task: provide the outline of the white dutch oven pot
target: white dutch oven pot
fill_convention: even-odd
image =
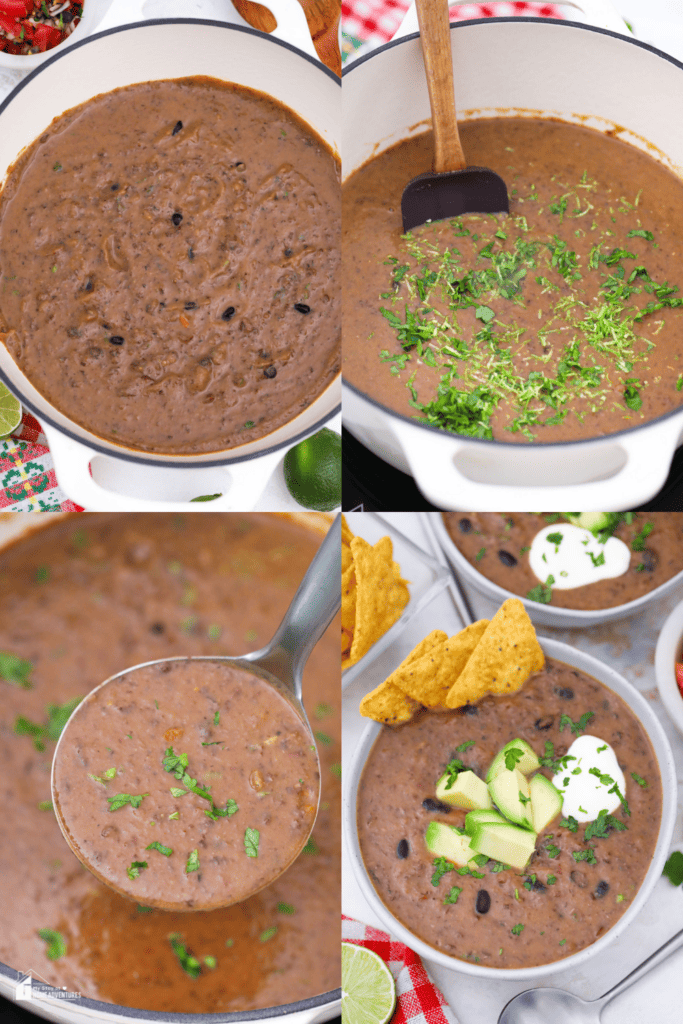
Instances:
[[[598,26],[530,18],[487,19],[450,26],[457,105],[462,120],[493,116],[549,116],[605,131],[620,125],[620,138],[654,155],[678,174],[683,166],[683,134],[675,130],[683,104],[683,65],[663,53],[622,34],[628,30],[605,0],[582,0],[577,4]],[[413,476],[422,493],[438,508],[514,511],[571,508],[586,510],[621,510],[636,507],[654,495],[665,482],[675,449],[683,438],[683,410],[677,410],[645,425],[600,438],[564,443],[503,443],[451,435],[396,413],[345,381],[343,389],[343,423],[360,442],[391,465]],[[377,153],[423,129],[430,112],[419,37],[411,35],[385,45],[349,67],[343,78],[344,139],[343,176],[349,175]],[[417,27],[410,10],[401,29]]]
[[[20,152],[38,136],[55,116],[101,93],[142,81],[205,75],[232,82],[267,93],[293,110],[335,150],[340,151],[341,92],[339,79],[317,60],[303,12],[296,0],[268,0],[278,20],[277,39],[245,26],[221,22],[167,19],[116,28],[88,38],[52,56],[22,82],[0,107],[0,181]],[[292,420],[265,437],[225,452],[185,456],[154,455],[135,451],[106,441],[70,420],[33,387],[6,350],[0,344],[0,377],[41,423],[49,443],[59,484],[70,498],[92,511],[240,511],[252,509],[288,448],[316,432],[339,412],[340,383],[337,377],[315,401]],[[192,497],[218,492],[224,496],[205,505],[189,504]]]
[[[335,990],[293,1003],[257,1010],[232,1013],[181,1014],[156,1012],[123,1007],[110,1003],[85,998],[67,999],[32,990],[30,1002],[17,1004],[46,1019],[61,1024],[237,1024],[241,1022],[287,1024],[321,1024],[338,1016],[340,1012],[341,990]],[[0,515],[0,550],[18,538],[46,527],[63,513],[57,513],[47,516],[36,514],[19,515],[6,513]],[[18,971],[0,963],[0,995],[13,1002],[17,997],[18,982],[23,976]],[[319,513],[292,513],[295,519],[314,530],[324,534],[330,519]],[[116,970],[116,964],[112,964],[112,970]]]

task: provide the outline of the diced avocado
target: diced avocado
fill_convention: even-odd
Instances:
[[[596,532],[608,528],[611,524],[612,518],[612,514],[603,512],[583,512],[579,513],[563,513],[572,524],[588,530],[592,532]]]
[[[481,824],[475,829],[470,841],[471,847],[474,851],[485,855],[519,870],[523,870],[535,848],[536,834],[508,823],[501,823],[490,822]]]
[[[470,845],[469,838],[453,827],[440,822],[432,821],[425,832],[425,842],[428,849],[435,857],[443,857],[460,867],[465,867],[475,854]]]
[[[562,796],[550,780],[541,774],[536,774],[529,781],[529,790],[531,798],[532,821],[534,830],[538,833],[545,829],[556,816],[561,813],[563,803]]]
[[[523,740],[518,738],[509,742],[501,749],[492,762],[486,776],[486,782],[489,783],[501,771],[506,768],[506,756],[510,750],[522,751],[522,757],[518,759],[514,767],[524,775],[528,775],[540,767],[539,759],[529,744]]]
[[[470,770],[459,772],[455,778],[447,772],[438,781],[436,787],[436,798],[445,803],[468,810],[477,809],[490,809],[492,805],[490,795],[486,783]],[[448,783],[452,783],[449,788]]]
[[[489,810],[484,809],[480,810],[473,810],[468,813],[465,818],[465,833],[471,837],[476,827],[486,822],[490,822],[505,823],[505,818],[497,811],[493,809]]]
[[[524,775],[516,769],[512,771],[503,768],[489,783],[489,788],[492,799],[504,816],[510,821],[518,825],[531,829],[533,825],[529,789],[529,785]]]

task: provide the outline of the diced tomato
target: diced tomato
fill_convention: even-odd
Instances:
[[[683,696],[683,663],[676,663],[675,667],[676,679],[677,684],[682,696]]]
[[[31,13],[34,7],[34,0],[0,0],[0,12],[15,18],[22,18]]]
[[[58,29],[42,24],[35,28],[33,44],[37,46],[41,53],[61,43],[62,35]]]
[[[22,26],[12,17],[0,10],[0,30],[8,39],[12,40],[16,39],[20,36]]]

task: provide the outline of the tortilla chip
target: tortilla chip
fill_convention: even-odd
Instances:
[[[371,718],[386,725],[397,725],[410,720],[421,705],[406,695],[389,681],[385,681],[363,698],[360,703],[359,710],[362,716]]]
[[[479,620],[449,639],[440,631],[435,631],[427,637],[389,678],[392,683],[413,699],[430,708],[444,708],[450,691],[470,659],[489,624],[488,620]],[[472,699],[479,699],[480,694]]]
[[[409,594],[406,582],[394,575],[392,555],[393,551],[391,539],[387,536],[380,539],[373,547],[360,537],[354,537],[351,542],[356,578],[356,618],[353,642],[351,649],[351,663],[357,662],[370,648],[397,621],[409,599]]]
[[[350,546],[342,541],[341,553],[342,563],[342,573],[344,573],[353,562],[353,558]]]
[[[341,584],[341,625],[343,630],[347,631],[352,636],[354,632],[356,617],[357,588],[355,572],[353,564],[351,564],[346,571],[342,573]]]
[[[351,541],[354,536],[352,532],[349,527],[344,515],[342,513],[341,522],[341,530],[342,544],[350,547]]]
[[[521,601],[517,599],[507,599],[488,625],[475,649],[459,677],[453,684],[447,696],[446,703],[449,708],[456,708],[479,699],[486,693],[503,694],[519,690],[532,673],[542,670],[544,663],[544,656],[532,623]]]

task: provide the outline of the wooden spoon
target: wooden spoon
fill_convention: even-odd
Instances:
[[[423,173],[408,183],[402,195],[401,206],[404,233],[426,222],[461,216],[468,213],[509,213],[507,186],[500,176],[486,168],[468,166],[459,138],[456,116],[448,7],[447,0],[416,0],[416,4],[431,108],[434,143],[433,172]]]

